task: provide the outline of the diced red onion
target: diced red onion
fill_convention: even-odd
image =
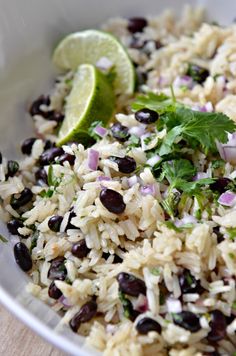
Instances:
[[[209,178],[209,174],[204,172],[198,172],[194,178],[192,179],[195,181],[202,179]]]
[[[181,76],[177,76],[173,84],[175,88],[188,87],[186,88],[192,89],[194,85],[193,79],[189,76],[185,75]]]
[[[146,312],[148,309],[148,302],[147,297],[142,294],[139,294],[138,298],[133,302],[133,308],[138,311],[142,313]]]
[[[158,77],[157,85],[159,85],[161,87],[169,86],[170,83],[169,78],[168,78],[164,76],[160,75],[159,79]]]
[[[156,194],[156,189],[154,184],[148,184],[150,185],[142,186],[140,189],[140,191],[143,196],[150,195],[155,196]]]
[[[113,64],[107,57],[101,57],[96,63],[96,67],[102,70],[107,71],[112,68]]]
[[[145,133],[145,129],[146,129],[145,125],[142,124],[138,126],[134,126],[129,129],[129,133],[132,135],[134,135],[138,137],[140,137]]]
[[[135,174],[134,176],[128,178],[128,183],[129,187],[131,187],[138,183],[138,178]]]
[[[99,176],[97,179],[97,181],[101,182],[102,181],[109,181],[112,179],[110,177],[106,176]]]
[[[236,133],[232,133],[234,134],[228,134],[228,142],[225,144],[223,144],[218,141],[216,141],[217,148],[222,159],[232,164],[236,164]]]
[[[169,313],[178,313],[182,312],[182,307],[181,302],[177,299],[172,298],[168,298],[166,301],[167,309]]]
[[[105,137],[107,134],[107,129],[106,129],[103,127],[98,125],[98,126],[95,127],[93,131],[98,135],[101,137]]]
[[[230,207],[234,205],[236,202],[236,194],[230,191],[228,191],[220,195],[219,199],[218,200],[219,204]]]
[[[88,158],[88,167],[92,170],[97,170],[99,159],[99,152],[93,149],[89,149]]]
[[[174,224],[175,224],[176,227],[180,227],[187,224],[195,224],[197,223],[197,219],[193,216],[188,214],[184,214],[184,216],[181,220],[177,219]]]
[[[160,161],[161,157],[159,155],[155,155],[148,159],[146,163],[150,166],[152,167]]]
[[[65,307],[68,308],[72,307],[72,306],[69,302],[67,298],[66,298],[62,295],[59,299],[58,301]]]
[[[199,111],[204,112],[212,112],[214,111],[213,106],[211,102],[207,102],[204,106],[200,107],[199,106]]]

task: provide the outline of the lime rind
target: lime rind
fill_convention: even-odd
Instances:
[[[60,146],[70,141],[80,142],[84,144],[92,140],[91,139],[88,134],[88,129],[94,121],[101,121],[105,127],[111,118],[115,107],[115,98],[113,90],[105,75],[92,65],[88,64],[80,65],[73,81],[72,89],[66,100],[65,113],[65,118],[59,131],[57,145]]]
[[[126,50],[118,40],[112,34],[97,30],[87,30],[79,32],[73,33],[67,36],[59,43],[54,52],[53,57],[53,62],[60,70],[75,70],[80,65],[86,63],[95,65],[98,60],[102,57],[106,57],[114,64],[116,71],[116,77],[114,81],[114,86],[116,94],[131,94],[134,92],[135,84],[135,73],[133,65]]]

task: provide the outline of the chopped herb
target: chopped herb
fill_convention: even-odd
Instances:
[[[212,168],[214,169],[218,169],[224,167],[225,163],[224,161],[219,159],[220,160],[213,160],[212,163]]]
[[[149,136],[144,139],[145,146],[146,145],[148,145],[153,139],[153,135],[151,136]]]
[[[1,235],[0,236],[0,241],[4,243],[7,243],[8,241],[6,238]]]
[[[35,231],[32,236],[31,239],[30,253],[31,253],[33,249],[37,246],[37,243],[39,235],[39,231]]]
[[[92,138],[96,141],[102,140],[101,139],[101,137],[95,133],[94,129],[98,126],[103,126],[103,123],[100,121],[94,121],[90,126],[88,130],[88,133],[91,138]]]
[[[141,146],[140,145],[140,138],[134,135],[131,135],[129,139],[129,145],[128,143],[127,150],[129,151],[133,148]]]
[[[232,309],[236,310],[236,299],[232,304]]]
[[[160,291],[159,300],[160,305],[164,305],[165,303],[165,298],[166,300],[164,293],[161,292],[163,291]]]
[[[137,111],[144,108],[148,108],[148,109],[156,111],[160,114],[167,112],[165,111],[172,112],[170,111],[175,111],[176,107],[176,103],[174,102],[172,98],[169,97],[164,94],[155,94],[150,92],[145,95],[141,95],[137,97],[135,101],[132,104],[132,109],[133,111]]]
[[[231,259],[235,259],[235,257],[234,253],[231,252],[229,253],[228,254]]]
[[[227,234],[229,235],[229,239],[233,241],[236,239],[236,228],[231,228],[227,229]]]
[[[133,308],[132,304],[129,299],[128,300],[123,292],[119,292],[119,298],[122,304],[124,312],[124,316],[129,319],[130,319],[130,318],[132,314]]]
[[[155,267],[150,270],[151,274],[156,275],[154,276],[159,276],[160,274],[160,269],[157,267]]]
[[[220,73],[216,74],[213,76],[214,81],[216,81],[218,77],[222,76],[222,74],[218,74]]]

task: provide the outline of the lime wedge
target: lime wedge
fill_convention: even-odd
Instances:
[[[76,70],[79,64],[89,63],[95,65],[101,58],[105,57],[115,66],[116,76],[114,83],[115,92],[118,94],[129,94],[133,93],[135,84],[135,74],[133,65],[126,51],[117,39],[110,34],[96,30],[85,30],[85,31],[73,33],[64,38],[58,45],[55,50],[53,56],[53,62],[59,69],[66,70]]]
[[[92,65],[88,64],[83,65],[79,66],[78,70],[75,75],[72,86],[72,90],[66,99],[65,112],[65,118],[59,131],[57,145],[62,145],[69,141],[77,141],[85,144],[92,140],[88,134],[88,129],[94,121],[101,121],[105,127],[112,116],[115,104],[115,97],[111,85],[105,75]]]

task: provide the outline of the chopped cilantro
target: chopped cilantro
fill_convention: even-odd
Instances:
[[[151,274],[152,274],[156,276],[159,276],[160,274],[160,269],[158,267],[154,267],[150,270]]]
[[[232,309],[236,310],[236,299],[232,304]]]
[[[94,129],[98,126],[103,126],[103,123],[100,121],[94,121],[90,126],[88,130],[88,133],[91,138],[92,138],[96,141],[102,140],[101,139],[101,137],[95,133]]]
[[[1,235],[0,236],[0,241],[4,243],[7,243],[8,241],[6,238]]]
[[[122,304],[124,312],[124,316],[129,319],[130,319],[130,318],[132,314],[133,308],[132,304],[129,299],[128,300],[123,292],[119,292],[119,298]]]
[[[31,239],[30,253],[31,251],[32,253],[33,247],[34,249],[37,245],[37,241],[39,236],[39,231],[35,231],[32,236]]]
[[[229,228],[228,230],[227,228],[227,232],[229,236],[229,238],[230,240],[235,241],[236,237],[236,228]]]
[[[213,160],[212,163],[212,168],[214,169],[218,169],[224,167],[225,163],[224,161],[219,159],[220,160]]]
[[[170,111],[175,111],[176,107],[176,103],[174,102],[172,98],[169,97],[164,94],[155,94],[150,92],[145,95],[141,95],[136,98],[132,105],[132,109],[135,111],[145,108],[147,108],[156,111],[160,114],[167,112],[165,111],[172,112]]]
[[[141,146],[140,145],[140,138],[134,135],[131,135],[129,139],[129,145],[128,143],[127,150],[129,151],[133,148]]]
[[[231,252],[229,253],[228,254],[231,259],[235,259],[235,257],[234,253]]]

